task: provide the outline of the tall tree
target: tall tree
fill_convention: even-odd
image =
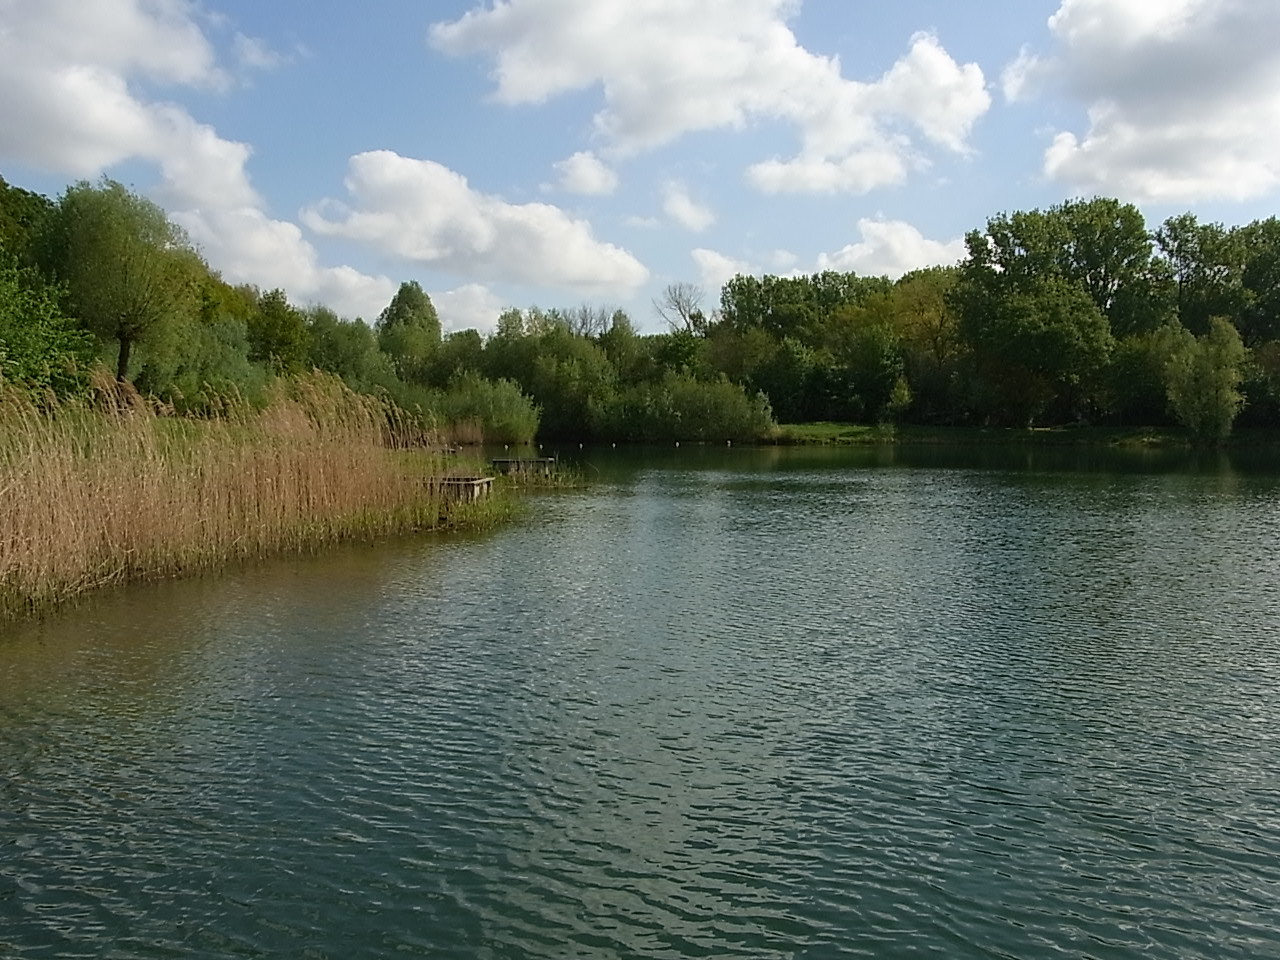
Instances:
[[[430,298],[415,280],[402,283],[390,302],[379,316],[375,326],[380,349],[390,357],[400,377],[408,381],[422,381],[426,374],[431,357],[441,340],[441,323]]]
[[[302,369],[308,357],[309,347],[309,334],[304,313],[290,304],[283,289],[276,288],[260,296],[255,309],[248,319],[247,330],[250,349],[249,358],[254,361],[264,363],[279,372],[293,372]]]
[[[1187,428],[1196,442],[1207,444],[1221,443],[1228,435],[1245,399],[1239,391],[1248,354],[1238,333],[1226,318],[1210,318],[1208,331],[1201,338],[1195,338],[1183,328],[1174,333],[1166,373],[1169,402],[1177,419]]]
[[[989,219],[985,235],[977,234],[980,250],[970,241],[970,258],[1001,272],[1012,289],[1054,275],[1081,287],[1119,336],[1155,328],[1165,319],[1160,310],[1160,276],[1153,266],[1154,247],[1139,209],[1110,198],[1069,201],[1048,209],[999,214]]]
[[[964,338],[972,350],[981,377],[991,392],[987,416],[1014,426],[1029,426],[1051,411],[1059,418],[1074,418],[1082,414],[1089,400],[1089,388],[1094,385],[1109,355],[1113,340],[1105,317],[1081,285],[1054,273],[1014,281],[989,267],[977,267],[972,259],[961,267],[961,277],[953,295]]]
[[[68,310],[101,340],[117,344],[116,376],[121,382],[127,378],[134,346],[162,333],[183,311],[193,309],[199,281],[208,274],[183,233],[156,204],[133,193],[115,181],[105,179],[95,186],[83,181],[68,188],[51,214],[40,244],[41,260],[66,290]]]
[[[1244,315],[1239,324],[1240,332],[1246,343],[1251,345],[1280,339],[1280,219],[1270,217],[1265,220],[1255,221],[1237,231],[1244,249],[1244,265],[1242,281],[1247,299]]]
[[[1208,332],[1210,319],[1215,316],[1228,317],[1234,324],[1240,321],[1248,300],[1243,281],[1245,252],[1240,235],[1218,223],[1200,223],[1195,215],[1187,213],[1166,220],[1156,232],[1156,240],[1168,264],[1174,286],[1177,315],[1183,326],[1198,336]]]

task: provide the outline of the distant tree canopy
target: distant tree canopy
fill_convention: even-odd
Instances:
[[[443,336],[437,311],[418,281],[404,281],[372,325],[342,317],[323,304],[297,305],[282,290],[230,285],[209,268],[159,207],[111,180],[71,185],[56,202],[0,181],[0,381],[24,389],[75,392],[96,362],[183,411],[213,411],[227,394],[259,398],[272,378],[316,368],[335,373],[354,388],[391,398],[411,416],[469,437],[597,439],[744,439],[768,434],[774,422],[823,420],[1008,425],[1091,423],[1182,425],[1196,442],[1220,443],[1236,422],[1280,427],[1280,222],[1275,217],[1232,228],[1180,214],[1151,229],[1134,206],[1109,198],[1073,200],[1042,210],[998,213],[966,237],[966,254],[958,263],[910,272],[899,279],[834,271],[784,276],[735,276],[722,286],[714,309],[692,282],[670,282],[652,304],[668,330],[643,335],[624,311],[602,305],[504,310],[488,337],[470,329]]]

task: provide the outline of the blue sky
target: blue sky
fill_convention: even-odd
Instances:
[[[890,4],[837,0],[384,0],[362,5],[319,0],[0,0],[0,171],[10,182],[56,196],[70,181],[107,174],[161,202],[229,281],[284,287],[296,303],[324,302],[346,315],[373,319],[401,280],[417,280],[433,295],[447,328],[491,328],[503,306],[623,306],[643,330],[662,329],[650,301],[672,282],[698,283],[714,308],[721,283],[735,272],[809,272],[826,268],[888,275],[959,258],[963,233],[999,211],[1048,206],[1073,196],[1111,195],[1140,205],[1151,225],[1188,209],[1205,219],[1234,224],[1275,214],[1280,175],[1280,4],[1243,0],[904,0]]]

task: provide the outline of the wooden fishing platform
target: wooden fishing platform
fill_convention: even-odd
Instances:
[[[544,476],[549,476],[556,470],[558,463],[558,457],[538,457],[536,458],[496,458],[491,461],[493,468],[504,475],[515,474],[540,474]]]
[[[490,495],[495,477],[435,477],[428,480],[428,485],[439,489],[444,499],[453,501],[476,502]]]

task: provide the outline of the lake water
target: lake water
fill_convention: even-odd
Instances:
[[[534,497],[531,516],[488,535],[417,539],[244,568],[221,576],[117,591],[43,623],[0,630],[0,958],[755,957],[1280,958],[1280,471],[1249,462],[1038,451],[686,449],[638,454],[586,453],[588,488]]]

